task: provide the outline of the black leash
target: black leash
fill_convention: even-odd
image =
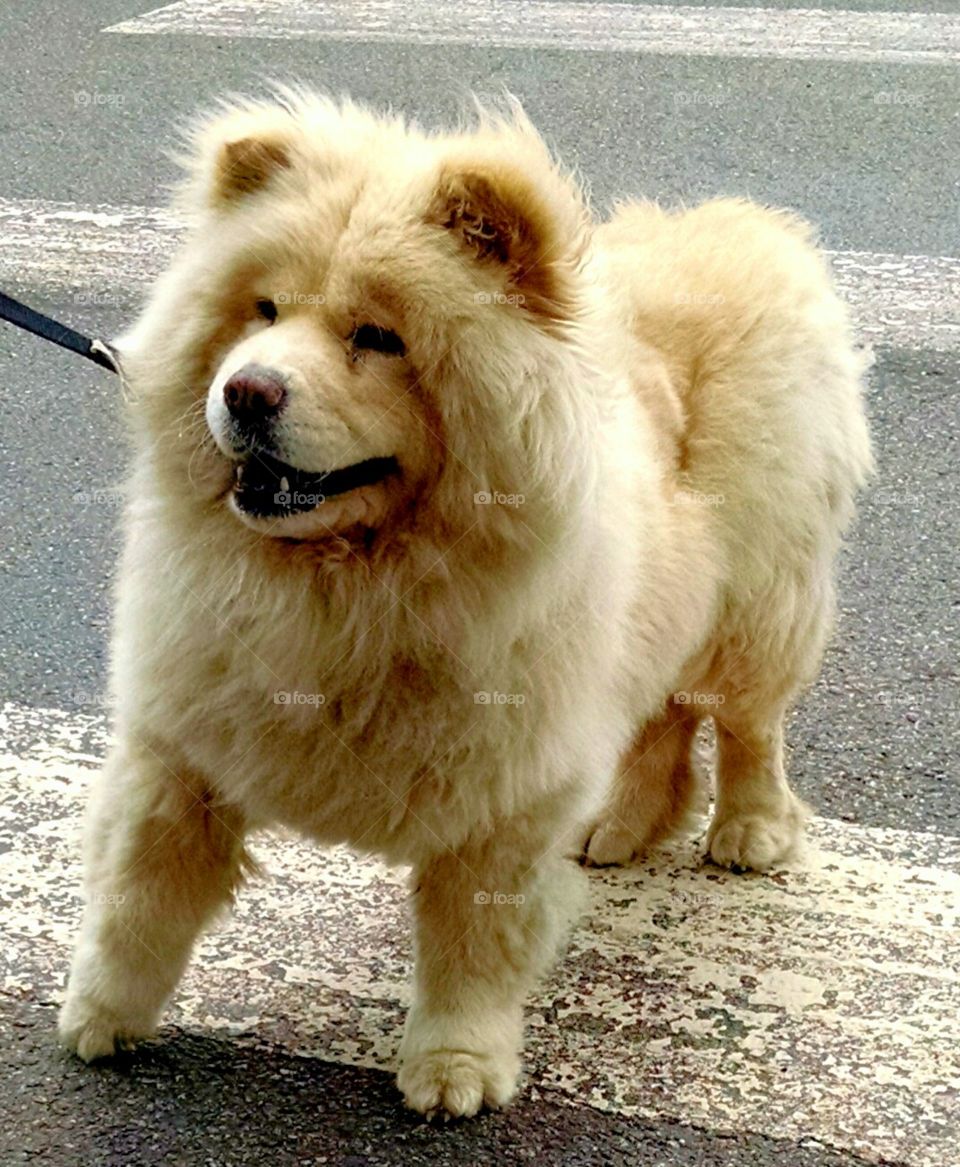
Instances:
[[[0,292],[0,318],[24,330],[78,354],[122,377],[119,355],[111,345],[103,341],[88,337],[40,312]]]

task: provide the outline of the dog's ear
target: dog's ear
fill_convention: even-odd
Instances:
[[[521,277],[535,265],[540,249],[537,228],[531,217],[529,203],[518,177],[508,173],[454,172],[442,174],[434,210],[439,224],[458,234],[462,241],[481,260],[491,259],[506,267],[509,273]]]
[[[213,201],[228,201],[253,192],[264,185],[276,171],[290,166],[290,153],[289,144],[276,135],[245,137],[222,143],[216,158],[211,194]]]
[[[516,163],[486,159],[483,164],[447,165],[440,173],[428,220],[448,231],[474,260],[501,276],[512,292],[512,302],[529,312],[554,320],[569,316],[575,307],[575,285],[571,277],[582,255],[585,234],[583,205],[569,185],[550,169],[540,176],[540,183]]]
[[[179,204],[189,212],[224,209],[268,186],[278,173],[294,167],[297,130],[294,118],[283,105],[252,102],[223,107],[212,115],[202,118],[187,130],[185,147],[177,156],[187,175],[179,193]]]

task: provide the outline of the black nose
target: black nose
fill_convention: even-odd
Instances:
[[[287,395],[285,381],[278,372],[256,364],[247,364],[231,376],[224,385],[223,394],[225,404],[230,414],[242,428],[255,428],[274,419],[283,409]]]

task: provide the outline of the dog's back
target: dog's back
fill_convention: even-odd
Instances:
[[[734,540],[775,544],[785,537],[811,552],[811,517],[819,540],[825,523],[839,534],[851,515],[854,495],[870,473],[872,462],[862,403],[862,379],[870,358],[855,348],[846,308],[834,290],[826,257],[815,245],[811,227],[792,213],[767,209],[740,199],[712,200],[690,211],[668,212],[651,203],[627,204],[595,234],[597,258],[625,330],[658,353],[670,377],[669,395],[678,397],[684,421],[676,433],[681,488],[725,500],[718,512]],[[650,396],[649,356],[642,355],[638,374]]]

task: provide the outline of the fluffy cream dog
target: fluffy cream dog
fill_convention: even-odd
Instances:
[[[714,715],[718,732],[717,801],[707,847],[717,863],[766,869],[786,858],[802,833],[803,808],[786,783],[782,747],[784,716],[799,689],[815,676],[832,619],[835,553],[871,461],[860,391],[864,366],[822,257],[797,217],[735,200],[677,213],[633,203],[596,228],[577,189],[518,110],[454,134],[430,134],[352,106],[289,93],[276,104],[235,105],[202,126],[191,149],[186,195],[192,232],[126,343],[135,448],[112,652],[117,735],[91,811],[86,856],[89,900],[59,1026],[65,1043],[90,1060],[151,1033],[202,928],[229,900],[245,869],[245,833],[278,822],[412,866],[417,991],[400,1050],[399,1085],[410,1107],[460,1116],[507,1102],[518,1086],[524,995],[559,943],[577,867],[562,855],[571,824],[593,822],[587,861],[622,862],[680,824],[694,796],[689,749],[699,718]]]

